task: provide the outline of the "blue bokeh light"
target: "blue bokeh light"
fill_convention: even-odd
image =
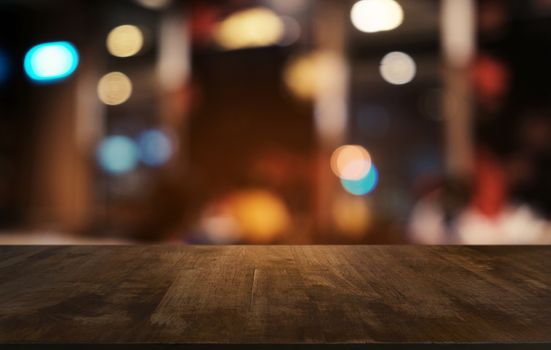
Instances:
[[[77,50],[71,43],[63,41],[53,42],[43,43],[35,46],[30,49],[25,56],[24,61],[24,69],[29,78],[37,82],[53,82],[70,76],[77,68],[79,61],[79,56]]]
[[[167,162],[170,158],[172,154],[172,146],[171,141],[167,135],[161,131],[156,129],[151,129],[143,132],[138,139],[138,144],[140,152],[140,155],[142,162],[150,166],[159,166]]]
[[[367,175],[362,178],[358,180],[341,179],[341,183],[345,190],[350,193],[354,195],[365,195],[373,191],[376,187],[378,183],[379,175],[378,171],[375,165],[373,163]]]
[[[9,76],[9,70],[10,66],[8,57],[7,56],[4,51],[0,50],[0,84],[2,84],[6,81]]]
[[[135,169],[138,163],[139,155],[138,147],[133,140],[125,136],[116,135],[107,137],[101,142],[97,150],[97,160],[104,171],[114,174],[122,174]]]

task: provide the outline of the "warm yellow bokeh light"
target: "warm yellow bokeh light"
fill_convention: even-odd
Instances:
[[[290,216],[284,202],[278,197],[269,191],[261,190],[248,190],[243,192],[235,193],[230,200],[231,211],[235,218],[241,232],[247,241],[258,243],[268,243],[272,241],[286,230],[290,223]]]
[[[403,11],[400,5],[395,0],[361,0],[354,4],[351,10],[351,20],[355,28],[363,32],[370,33],[395,29],[403,22]]]
[[[357,145],[345,145],[336,149],[331,156],[331,168],[333,171],[339,178],[349,180],[359,180],[367,175],[371,167],[371,158],[367,150],[361,146]]]
[[[319,71],[318,58],[316,54],[310,54],[297,57],[290,61],[287,65],[284,72],[284,80],[287,86],[294,95],[302,99],[312,99],[315,94]]]
[[[414,60],[408,55],[402,52],[391,52],[384,56],[380,65],[380,73],[384,80],[395,85],[401,85],[410,82],[415,77],[416,71],[416,65]]]
[[[332,210],[334,224],[336,229],[342,234],[351,238],[358,239],[362,238],[367,232],[372,222],[372,213],[368,204],[364,198],[346,195],[337,198],[333,201]]]
[[[220,23],[217,28],[214,35],[215,41],[222,47],[226,49],[236,49],[266,46],[277,44],[282,38],[284,34],[284,25],[278,16],[273,12],[265,8],[253,8],[234,13]]]
[[[133,25],[122,25],[115,28],[108,34],[106,42],[107,49],[113,56],[120,57],[129,57],[138,53],[143,48],[144,39],[142,31],[137,27]]]
[[[104,103],[108,105],[118,105],[124,103],[132,95],[132,84],[129,78],[124,74],[120,72],[112,72],[103,76],[98,83],[97,90],[99,99]]]
[[[327,95],[327,91],[333,91],[333,87],[338,83],[336,80],[346,74],[343,70],[343,62],[339,56],[329,51],[317,50],[292,57],[286,64],[283,73],[283,79],[287,87],[294,96],[303,100],[312,100],[323,95],[325,98]]]

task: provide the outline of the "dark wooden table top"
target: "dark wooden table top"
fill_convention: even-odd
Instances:
[[[364,348],[385,348],[384,344],[505,344],[531,343],[551,349],[551,247],[533,247],[311,246],[182,246],[14,246],[0,248],[0,347],[17,344],[179,344],[184,347],[230,344],[327,344],[354,345]]]

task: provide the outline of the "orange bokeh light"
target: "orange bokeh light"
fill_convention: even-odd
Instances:
[[[345,145],[336,149],[333,153],[331,159],[331,169],[339,178],[349,180],[357,180],[366,176],[371,168],[371,158],[367,150],[361,146],[357,145]]]

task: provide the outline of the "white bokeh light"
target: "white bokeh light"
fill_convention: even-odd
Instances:
[[[402,8],[395,0],[361,0],[354,4],[351,10],[351,21],[355,28],[362,32],[371,33],[382,31],[386,31],[394,29],[401,25],[404,16]]]
[[[113,56],[120,57],[129,57],[138,54],[144,45],[144,37],[142,31],[137,26],[131,25],[120,25],[111,30],[107,37],[106,44],[108,50]]]
[[[398,85],[409,83],[415,77],[416,71],[416,65],[414,60],[408,55],[402,52],[391,52],[384,56],[380,65],[380,73],[384,80],[391,84]]]
[[[151,9],[157,10],[162,9],[167,7],[171,4],[172,0],[136,0],[136,2],[145,7]]]
[[[63,41],[58,42],[53,42],[43,43],[35,46],[30,49],[25,56],[24,63],[24,68],[27,75],[34,81],[41,82],[45,82],[57,80],[70,76],[74,72],[78,65],[79,57],[77,50],[71,43]]]
[[[118,72],[112,72],[103,76],[98,83],[97,92],[99,99],[104,103],[112,106],[121,104],[128,100],[132,93],[132,82],[124,73]]]

